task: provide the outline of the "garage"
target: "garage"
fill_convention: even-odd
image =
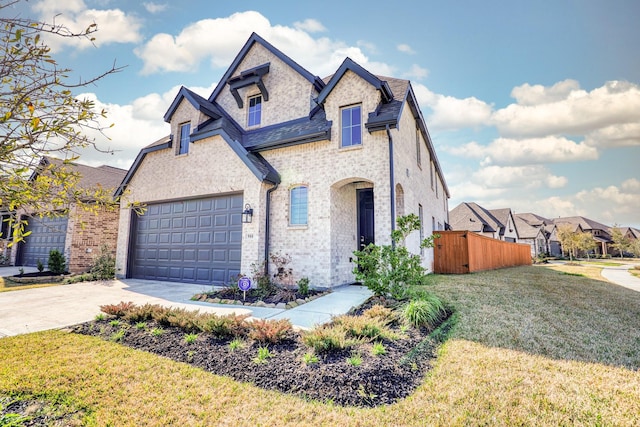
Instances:
[[[242,218],[243,198],[241,194],[175,201],[147,205],[143,215],[134,215],[132,223],[132,244],[129,277],[174,282],[212,284],[226,284],[240,273],[241,260]]]
[[[28,224],[25,228],[25,234],[30,233],[21,244],[18,257],[17,265],[32,266],[36,267],[39,259],[46,268],[48,262],[50,250],[57,250],[64,255],[68,218],[66,215],[57,217],[32,217],[28,219]]]

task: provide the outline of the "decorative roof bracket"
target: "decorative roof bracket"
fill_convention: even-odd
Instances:
[[[268,101],[269,94],[263,82],[262,77],[269,72],[270,63],[267,63],[248,70],[242,71],[239,76],[228,79],[227,83],[229,84],[230,90],[239,108],[243,108],[243,101],[238,92],[238,89],[256,84],[257,85],[265,102]]]

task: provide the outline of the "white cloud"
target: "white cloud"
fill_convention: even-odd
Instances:
[[[640,195],[640,180],[639,180],[635,178],[631,178],[631,179],[626,180],[623,182],[621,187],[623,191],[634,193]]]
[[[589,213],[589,217],[605,223],[609,225],[616,223],[623,225],[628,224],[640,224],[640,183],[635,178],[624,182],[620,187],[612,185],[604,188],[598,187],[588,190],[579,191],[574,198],[576,204]]]
[[[404,74],[404,75],[410,79],[416,80],[420,80],[426,78],[428,75],[429,71],[425,68],[423,68],[416,64],[413,64],[409,70],[409,71]]]
[[[412,85],[419,103],[424,112],[428,109],[432,110],[432,114],[425,118],[430,129],[448,130],[482,126],[487,124],[491,116],[492,106],[474,97],[465,98],[463,99],[437,94],[431,91],[423,85],[417,83]]]
[[[303,29],[271,24],[260,12],[248,11],[234,14],[228,17],[201,20],[187,26],[177,35],[162,33],[154,35],[149,41],[135,50],[136,55],[145,62],[141,73],[148,74],[169,71],[189,72],[196,69],[202,61],[209,60],[211,68],[223,68],[229,65],[252,32],[257,33],[311,72],[322,77],[334,72],[347,55],[352,59],[373,73],[393,76],[393,68],[386,63],[372,62],[359,47],[349,46],[342,42],[323,37],[315,39]]]
[[[620,81],[609,81],[604,85],[589,92],[579,89],[574,81],[568,80],[548,88],[524,85],[514,89],[514,94],[520,103],[510,105],[495,112],[493,116],[493,121],[503,136],[526,137],[552,135],[582,135],[605,128],[640,122],[640,87],[636,84]]]
[[[293,24],[296,29],[310,33],[324,32],[328,30],[318,21],[314,19],[307,19],[303,21],[298,21]]]
[[[585,143],[590,146],[607,148],[629,146],[640,146],[640,123],[626,123],[624,124],[616,124],[596,130],[587,134],[585,139]]]
[[[136,17],[128,15],[120,9],[107,9],[103,10],[93,9],[88,9],[83,0],[72,0],[61,2],[57,0],[44,0],[33,5],[32,9],[39,14],[39,18],[45,22],[54,22],[54,17],[56,24],[63,25],[75,33],[81,33],[88,29],[93,23],[97,24],[97,32],[90,36],[96,39],[92,43],[98,46],[114,43],[138,43],[142,38],[140,32],[141,23]],[[92,46],[91,41],[85,38],[76,37],[68,38],[45,34],[46,42],[53,52],[65,46],[71,46],[78,49],[84,49]]]
[[[398,44],[397,46],[397,50],[404,53],[411,54],[415,54],[416,52],[407,44]]]
[[[154,14],[159,13],[164,11],[168,8],[168,4],[165,3],[161,4],[150,2],[144,2],[143,4],[146,10],[150,13]]]
[[[546,167],[539,165],[532,165],[530,166],[490,166],[482,168],[475,172],[472,177],[475,184],[490,188],[532,189],[544,187],[551,188],[559,188],[567,185],[567,178],[565,177],[552,175]]]
[[[526,83],[513,89],[511,93],[512,97],[514,97],[519,105],[527,105],[525,106],[544,104],[561,101],[567,98],[568,95],[572,92],[580,89],[579,83],[574,80],[568,79],[555,84],[550,87],[546,87],[542,85],[534,85],[532,86]]]
[[[578,143],[561,137],[549,136],[550,137],[519,140],[504,138],[497,138],[486,147],[476,142],[471,142],[462,146],[453,148],[445,148],[450,154],[466,157],[483,159],[482,164],[511,165],[526,165],[594,160],[598,158],[598,151],[582,142]]]

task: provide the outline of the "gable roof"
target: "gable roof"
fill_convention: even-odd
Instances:
[[[209,97],[208,101],[213,102],[225,87],[252,46],[256,43],[260,44],[274,55],[292,68],[316,87],[319,92],[324,88],[324,82],[319,77],[312,74],[289,57],[254,32],[253,32],[245,44],[236,56],[232,63],[220,80],[218,84]]]
[[[487,210],[491,215],[500,225],[500,235],[505,235],[506,228],[509,222],[509,217],[511,214],[511,208],[503,208],[501,209],[497,209]],[[515,218],[514,221],[515,224]]]
[[[552,221],[546,218],[536,214],[532,213],[518,213],[514,215],[532,226],[539,226],[548,225],[553,223]]]
[[[608,234],[611,227],[585,217],[581,216],[574,216],[570,217],[566,217],[556,218],[552,221],[556,224],[563,224],[567,223],[575,225],[580,225],[581,229],[585,231],[590,230],[599,230],[604,231]]]
[[[349,71],[353,72],[373,86],[377,90],[381,92],[383,102],[390,102],[393,98],[393,94],[387,82],[380,79],[356,63],[347,56],[336,72],[332,75],[327,84],[320,92],[317,98],[317,104],[323,104],[327,97],[332,91],[343,76]]]
[[[216,120],[221,117],[220,110],[206,99],[181,85],[181,88],[164,116],[165,122],[170,122],[171,118],[180,104],[184,99],[188,100],[193,106],[197,110]]]
[[[518,233],[518,237],[522,239],[535,239],[539,235],[544,236],[543,231],[541,227],[532,226],[523,219],[516,215],[514,218],[515,223]]]
[[[449,223],[452,230],[465,230],[477,232],[498,232],[502,225],[499,222],[491,213],[477,204],[472,202],[463,202],[449,212]]]
[[[95,167],[83,164],[72,162],[68,162],[61,159],[50,157],[42,157],[41,166],[47,166],[51,164],[57,167],[64,167],[67,171],[80,174],[80,177],[76,187],[84,189],[92,189],[100,186],[106,189],[116,189],[126,174],[127,170],[105,165]]]

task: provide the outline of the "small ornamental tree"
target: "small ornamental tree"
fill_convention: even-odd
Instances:
[[[78,185],[79,175],[67,168],[65,163],[47,165],[41,161],[46,156],[72,161],[76,159],[78,150],[91,146],[103,152],[87,134],[89,130],[101,132],[105,127],[99,121],[107,112],[97,111],[92,99],[76,97],[73,92],[95,83],[104,77],[120,70],[114,66],[96,77],[72,82],[69,78],[71,70],[57,63],[48,45],[43,42],[43,35],[66,38],[94,40],[92,35],[97,29],[96,23],[77,33],[60,24],[43,22],[23,17],[12,17],[11,8],[21,0],[0,0],[0,210],[8,213],[14,244],[22,240],[26,233],[25,228],[26,220],[18,214],[58,215],[67,213],[72,203],[85,210],[96,212],[101,205],[116,209],[110,192],[81,189]]]
[[[611,238],[613,242],[611,245],[619,254],[622,259],[624,252],[630,249],[631,245],[630,239],[624,234],[622,229],[616,224],[611,229]]]
[[[568,224],[563,224],[558,227],[557,232],[557,236],[562,246],[562,251],[567,252],[571,261],[572,261],[578,248],[578,233],[574,231],[572,226]]]
[[[393,244],[389,245],[380,245],[370,244],[361,251],[354,251],[357,265],[354,271],[356,279],[360,281],[377,296],[391,296],[397,298],[402,298],[408,286],[422,284],[426,275],[426,270],[422,267],[420,255],[413,254],[407,249],[404,243],[407,236],[412,232],[420,229],[420,221],[417,215],[411,214],[397,218],[397,229],[393,231],[391,236]],[[421,248],[433,247],[434,238],[439,236],[433,235],[421,241]]]

